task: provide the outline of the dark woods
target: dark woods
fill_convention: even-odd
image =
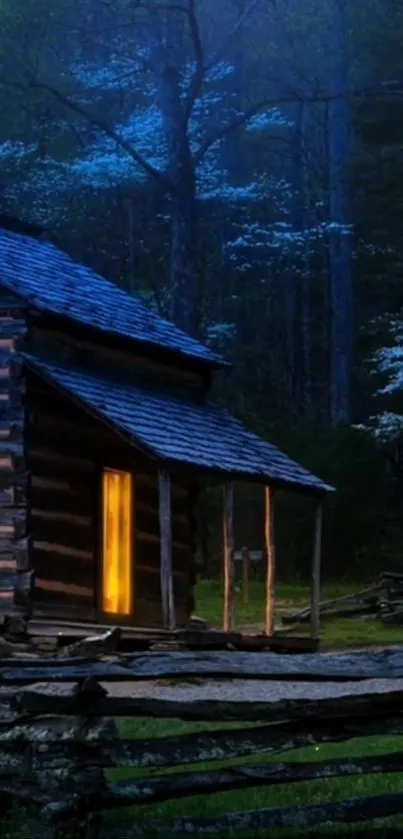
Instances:
[[[234,371],[215,387],[218,400],[339,489],[327,512],[325,574],[362,576],[399,562],[402,538],[399,490],[386,477],[385,458],[371,439],[351,427],[383,408],[372,399],[382,381],[367,375],[367,361],[376,350],[391,343],[389,319],[380,328],[373,320],[390,312],[398,320],[401,301],[400,201],[402,174],[399,116],[403,105],[400,46],[403,26],[400,4],[395,1],[348,4],[343,0],[240,0],[161,2],[154,0],[82,0],[79,7],[70,0],[55,5],[48,0],[6,0],[1,5],[0,90],[3,117],[0,140],[1,210],[28,219],[73,255],[141,296],[152,306],[213,345],[234,361]],[[311,553],[310,504],[279,500],[279,574],[303,575]],[[238,543],[262,547],[260,495],[248,493],[249,517],[242,493],[237,498]],[[215,528],[204,531],[206,554],[215,555]],[[215,509],[214,491],[206,493],[205,510]]]

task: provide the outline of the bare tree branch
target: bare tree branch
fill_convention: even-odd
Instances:
[[[184,125],[187,126],[190,117],[196,100],[202,88],[205,75],[204,52],[196,10],[195,4],[195,0],[189,0],[188,14],[190,31],[193,48],[195,56],[195,70],[187,93],[184,111]]]
[[[205,72],[207,73],[217,65],[223,58],[226,54],[233,40],[243,25],[253,12],[257,8],[261,2],[261,0],[252,0],[239,17],[234,26],[228,35],[222,47],[211,61],[205,68]],[[271,1],[275,4],[275,0]]]
[[[282,106],[299,102],[311,103],[312,104],[322,102],[324,103],[347,98],[344,93],[320,93],[309,96],[303,94],[299,95],[296,93],[273,99],[263,100],[241,113],[225,126],[210,134],[201,145],[200,149],[195,155],[195,162],[198,166],[213,145],[237,129],[247,124],[250,120],[264,109],[269,107]],[[381,97],[394,96],[403,97],[403,87],[395,89],[385,88],[381,86],[357,89],[349,91],[348,98],[363,97],[372,97],[376,98]]]
[[[126,140],[106,122],[94,116],[79,104],[63,94],[57,89],[48,84],[41,82],[31,82],[31,87],[45,91],[49,93],[58,101],[63,105],[82,117],[92,125],[98,128],[107,136],[115,142],[117,146],[127,153],[132,159],[136,163],[151,177],[159,183],[167,190],[171,192],[174,187],[169,178],[163,173],[151,164]]]
[[[202,144],[195,156],[196,166],[200,163],[213,145],[237,129],[245,125],[255,116],[267,107],[283,104],[293,103],[299,100],[295,97],[289,98],[263,100],[242,113],[226,125],[216,131],[211,133]]]

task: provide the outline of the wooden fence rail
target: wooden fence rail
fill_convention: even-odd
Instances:
[[[344,801],[226,813],[219,816],[162,818],[141,815],[141,806],[228,791],[337,778],[360,778],[364,775],[403,773],[403,750],[372,756],[288,763],[285,756],[292,749],[326,743],[347,743],[356,737],[403,735],[403,689],[395,677],[403,675],[403,650],[396,648],[387,653],[363,653],[299,657],[230,653],[195,655],[177,652],[115,657],[117,660],[79,660],[71,656],[33,661],[12,659],[0,664],[0,800],[3,808],[27,804],[33,814],[22,835],[47,839],[71,829],[71,835],[93,836],[102,839],[151,836],[216,836],[253,834],[258,830],[309,828],[329,822],[346,825],[403,814],[403,790],[371,796],[356,796]],[[110,689],[112,681],[181,677],[189,674],[204,677],[300,679],[326,681],[329,695],[325,698],[254,702],[197,699],[190,701],[114,695]],[[164,737],[127,739],[118,718],[147,716],[238,723],[238,727],[223,727]],[[331,681],[344,678],[362,679],[361,692],[331,696]],[[366,690],[365,679],[389,678],[388,689],[374,694]],[[126,781],[113,780],[113,769],[136,769],[135,775]],[[254,756],[254,762],[216,768],[213,763]],[[163,770],[176,767],[184,770],[164,776]],[[204,764],[199,770],[185,771],[185,766]],[[266,755],[275,755],[275,762],[263,762]],[[129,817],[123,810],[135,806]],[[154,770],[150,777],[138,773]]]

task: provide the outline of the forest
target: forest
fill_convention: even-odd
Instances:
[[[402,65],[403,5],[395,0],[125,0],[0,0],[0,56],[0,213],[16,215],[49,231],[53,240],[76,258],[142,298],[154,308],[222,353],[234,365],[215,381],[214,399],[338,489],[326,507],[324,574],[329,579],[353,580],[376,575],[383,568],[400,568],[403,543],[402,495],[399,481],[391,478],[390,451],[403,426],[403,253],[401,244],[403,168],[403,69]],[[312,510],[306,501],[280,498],[276,518],[282,579],[303,579],[311,556]],[[260,493],[243,487],[237,498],[237,546],[262,547],[262,501]],[[213,564],[217,552],[218,500],[214,488],[205,489],[202,524],[206,563]]]

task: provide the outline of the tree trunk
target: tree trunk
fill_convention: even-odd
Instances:
[[[171,199],[171,249],[170,274],[171,317],[176,324],[186,331],[195,334],[197,327],[197,315],[199,292],[197,261],[197,212],[195,175],[193,161],[188,159],[184,154],[185,159],[178,163],[175,181],[175,190]]]
[[[329,217],[331,225],[329,233],[330,289],[330,376],[331,380],[330,407],[331,425],[335,427],[351,423],[351,385],[353,362],[353,332],[354,328],[353,303],[352,237],[350,227],[352,221],[350,170],[352,151],[352,133],[350,108],[348,100],[348,64],[346,43],[347,31],[344,0],[332,0],[332,37],[334,49],[333,76],[331,90],[334,97],[329,101],[328,116],[329,192]]]
[[[171,254],[169,280],[170,306],[170,317],[180,327],[190,333],[196,333],[198,300],[197,239],[197,212],[195,163],[191,152],[188,121],[181,85],[186,62],[184,16],[177,4],[167,3],[163,14],[156,20],[152,15],[149,36],[151,45],[151,61],[157,82],[157,96],[162,118],[163,131],[167,157],[167,174],[171,184],[170,193],[171,227]],[[159,20],[160,28],[156,25]]]

